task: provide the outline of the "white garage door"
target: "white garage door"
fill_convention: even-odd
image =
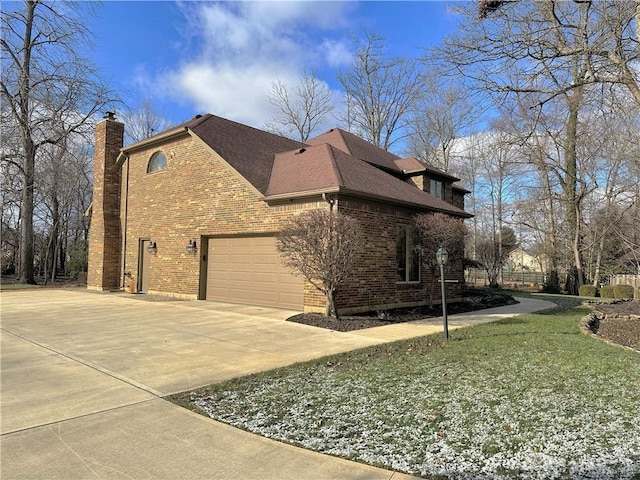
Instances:
[[[302,310],[304,283],[301,277],[295,276],[283,266],[276,249],[274,237],[248,237],[246,238],[210,238],[208,242],[207,275],[207,300],[270,306]]]

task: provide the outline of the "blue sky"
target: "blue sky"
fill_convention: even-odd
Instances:
[[[384,36],[390,52],[396,54],[419,55],[423,48],[437,43],[455,27],[455,17],[447,13],[447,3],[434,1],[410,2],[208,2],[104,1],[90,25],[95,41],[94,60],[106,80],[117,90],[128,105],[133,106],[149,96],[158,112],[175,124],[187,120],[197,113],[211,113],[259,127],[263,126],[273,113],[268,101],[268,93],[272,82],[276,80],[293,83],[303,70],[314,70],[333,92],[336,103],[340,102],[341,90],[336,78],[337,71],[348,68],[353,50],[353,39],[364,28]]]

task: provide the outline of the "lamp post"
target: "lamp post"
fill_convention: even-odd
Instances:
[[[449,336],[448,327],[447,311],[446,304],[445,285],[444,274],[444,266],[447,262],[448,258],[448,251],[441,245],[436,254],[436,259],[440,267],[440,274],[441,288],[442,302],[443,322],[445,339],[448,340]]]

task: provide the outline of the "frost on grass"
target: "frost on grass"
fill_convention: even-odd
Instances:
[[[449,367],[421,359],[418,365],[407,365],[391,371],[372,367],[365,371],[328,368],[322,365],[296,370],[228,390],[213,391],[204,396],[193,396],[192,402],[213,418],[267,437],[296,444],[306,448],[416,475],[463,479],[517,478],[522,479],[631,479],[640,476],[640,379],[637,374],[629,376],[615,372],[599,372],[587,369],[564,372],[555,365],[540,366],[522,359],[516,368],[471,367],[447,373]],[[631,367],[640,368],[640,362],[632,360]]]

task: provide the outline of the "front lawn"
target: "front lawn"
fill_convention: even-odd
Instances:
[[[607,344],[579,332],[578,322],[589,310],[575,306],[579,300],[553,297],[552,301],[564,304],[552,311],[454,331],[446,344],[441,334],[364,349],[240,379],[175,396],[172,400],[216,419],[256,433],[318,451],[429,478],[472,479],[516,478],[521,479],[611,479],[640,479],[640,353]]]

